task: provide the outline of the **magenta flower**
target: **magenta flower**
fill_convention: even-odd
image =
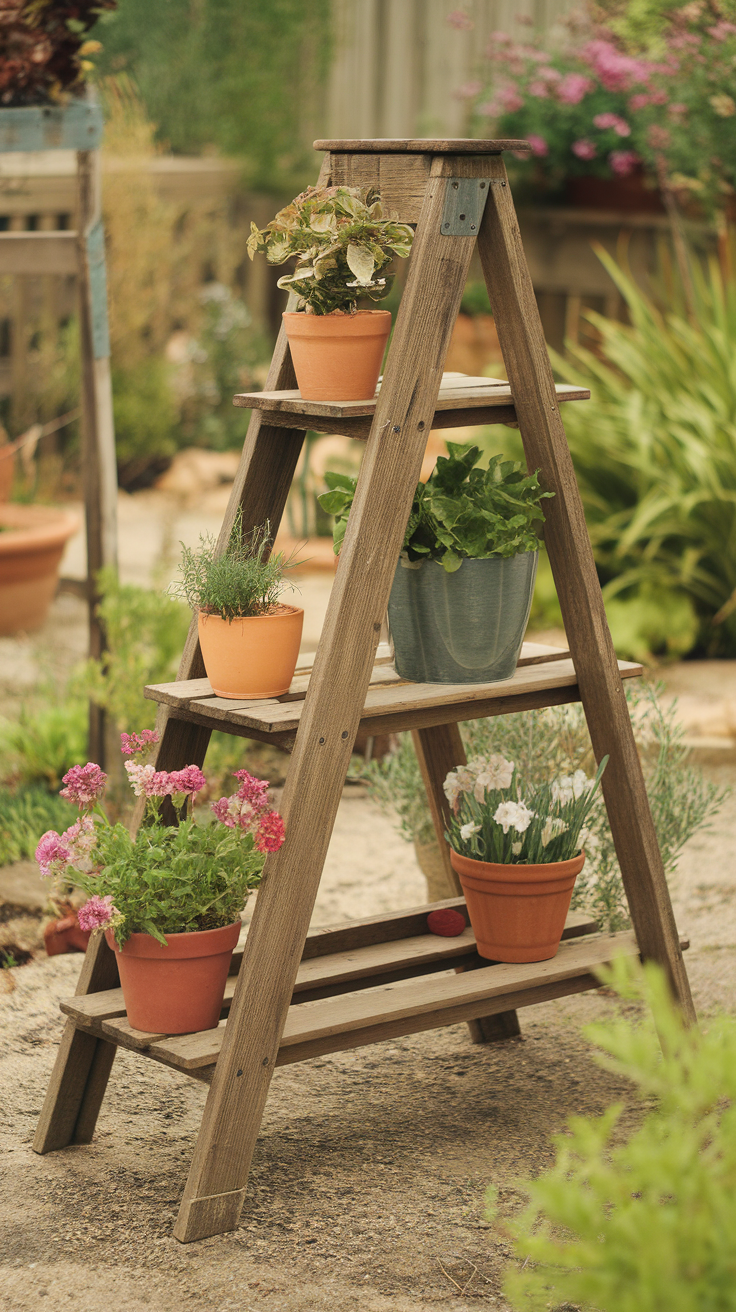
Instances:
[[[622,177],[630,175],[639,163],[639,156],[633,151],[614,151],[609,154],[608,160],[612,170],[616,175]]]
[[[77,911],[77,919],[82,930],[92,932],[98,929],[107,927],[118,913],[113,904],[112,895],[103,896],[94,895]]]
[[[622,118],[614,113],[606,112],[595,116],[593,120],[594,126],[602,130],[611,128],[621,137],[628,137],[631,133],[631,128]]]
[[[571,148],[573,153],[579,158],[585,160],[593,160],[597,155],[597,149],[594,143],[588,139],[581,139],[573,143]]]
[[[652,72],[662,71],[662,66],[623,54],[609,41],[602,39],[596,39],[589,42],[582,51],[583,57],[597,75],[604,87],[610,91],[625,91],[637,84],[645,84]]]
[[[280,814],[274,811],[270,811],[261,817],[255,839],[255,845],[260,852],[267,853],[278,851],[284,842],[285,834],[285,828],[283,819]]]
[[[171,772],[169,779],[172,793],[183,793],[192,797],[206,786],[206,778],[200,768],[195,765],[189,765],[178,771]]]
[[[121,753],[127,756],[136,755],[148,749],[149,746],[158,743],[159,739],[157,731],[145,730],[139,734],[133,733],[134,734],[121,733]]]
[[[579,103],[593,86],[591,79],[579,73],[571,72],[564,75],[556,88],[556,94],[561,103],[575,105]]]
[[[47,831],[40,839],[35,852],[35,858],[39,866],[42,877],[47,878],[64,868],[69,864],[71,857],[70,849],[62,837],[55,831]]]
[[[231,810],[231,802],[238,801],[237,797],[233,798],[226,798],[224,797],[211,804],[211,809],[218,820],[229,828],[234,828],[236,825],[236,817]],[[237,813],[238,817],[240,813],[238,807]]]
[[[496,100],[503,109],[508,112],[514,112],[522,107],[524,103],[523,97],[515,86],[509,85],[499,88],[496,92]]]
[[[263,809],[266,805],[266,797],[269,785],[267,781],[258,779],[245,770],[234,772],[234,776],[240,783],[237,796],[257,809]]]
[[[74,765],[63,777],[63,783],[68,786],[60,791],[60,796],[74,802],[81,808],[92,806],[104,790],[107,780],[107,776],[97,764],[89,763],[84,766]]]
[[[531,147],[533,156],[544,157],[548,155],[549,151],[548,145],[544,138],[536,134],[529,134],[527,139]]]
[[[546,82],[538,79],[529,83],[529,94],[537,98],[549,98],[549,90]]]

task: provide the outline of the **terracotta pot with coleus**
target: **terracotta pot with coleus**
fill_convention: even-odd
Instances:
[[[100,804],[107,776],[95,763],[73,767],[64,778],[63,796],[79,805],[80,817],[65,833],[46,832],[35,850],[41,873],[65,889],[73,882],[90,896],[76,914],[82,931],[104,931],[109,945],[116,954],[128,1019],[133,1028],[150,1033],[186,1033],[212,1028],[218,1024],[232,954],[241,928],[240,914],[252,889],[258,886],[267,852],[277,851],[284,841],[283,820],[267,803],[268,784],[243,771],[236,772],[238,791],[210,805],[215,817],[208,822],[193,818],[193,801],[206,784],[205,776],[195,764],[174,772],[156,771],[153,765],[130,759],[125,765],[135,795],[147,797],[146,817],[134,838],[122,823],[111,824]],[[122,734],[122,753],[136,757],[158,740],[154,731],[138,734]],[[178,825],[164,825],[159,809],[164,798],[170,798],[179,816]]]
[[[504,962],[537,962],[556,956],[576,880],[584,865],[585,821],[596,800],[596,794],[608,757],[603,757],[594,779],[589,779],[582,770],[537,786],[526,786],[515,764],[500,755],[476,756],[447,775],[444,787],[452,812],[447,836],[452,864],[460,879],[479,954],[486,959]]]
[[[304,609],[279,602],[280,595],[288,585],[285,575],[291,564],[281,553],[272,553],[269,523],[256,528],[243,537],[241,512],[237,513],[226,551],[219,552],[214,537],[201,536],[198,550],[183,546],[179,580],[170,591],[185,600],[198,615],[199,640],[206,672],[215,694],[230,699],[255,700],[285,694],[290,686],[298,656],[304,617]]]
[[[284,313],[283,317],[299,389],[304,400],[361,400],[373,398],[392,321],[389,312],[358,308],[360,300],[380,301],[389,293],[394,277],[385,271],[393,256],[408,257],[413,239],[412,228],[385,214],[377,190],[338,186],[308,188],[286,207],[261,231],[253,222],[247,247],[251,260],[256,252],[264,251],[269,262],[278,266],[295,257],[295,272],[280,278],[277,285],[298,295],[297,311]]]
[[[455,684],[492,682],[513,676],[530,613],[538,559],[538,532],[544,518],[540,503],[555,494],[542,490],[537,473],[528,474],[520,464],[504,460],[501,455],[491,457],[486,468],[479,467],[480,448],[448,444],[448,457],[439,457],[430,478],[417,486],[389,599],[388,614],[397,674],[411,681]],[[334,549],[340,551],[358,480],[345,474],[326,473],[329,491],[318,498],[323,509],[335,516]]]

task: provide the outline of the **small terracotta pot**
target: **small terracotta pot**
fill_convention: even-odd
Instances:
[[[211,930],[168,935],[166,948],[147,933],[133,933],[120,950],[117,946],[111,929],[104,932],[108,946],[115,951],[128,1019],[133,1028],[149,1033],[175,1034],[190,1033],[217,1027],[232,954],[242,925],[239,920],[227,926]]]
[[[66,542],[79,528],[79,518],[68,512],[47,507],[0,503],[0,630],[0,636],[37,628],[43,623],[56,589],[59,566]]]
[[[451,862],[460,879],[479,955],[490,960],[502,962],[535,962],[550,959],[556,955],[564,927],[576,878],[584,864],[585,854],[581,853],[567,861],[533,865],[490,863],[465,857],[450,849]]]
[[[304,400],[372,400],[375,393],[385,348],[391,329],[391,314],[387,311],[358,311],[354,314],[334,313],[326,315],[285,312],[283,318],[300,393]]]
[[[71,904],[64,904],[59,907],[60,917],[46,925],[43,931],[44,944],[47,955],[51,956],[73,952],[86,952],[90,937],[90,931],[83,930],[79,924],[76,911]]]
[[[199,640],[206,671],[214,693],[224,698],[244,700],[255,700],[283,695],[289,689],[298,657],[304,615],[303,608],[282,605],[266,615],[226,621],[220,616],[200,611],[198,617]]]

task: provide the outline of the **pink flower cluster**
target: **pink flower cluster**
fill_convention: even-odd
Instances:
[[[609,162],[612,170],[615,175],[621,177],[627,176],[631,174],[640,162],[639,156],[633,151],[614,151],[609,154]]]
[[[107,780],[107,776],[97,764],[89,763],[84,766],[75,765],[63,777],[63,783],[67,786],[60,791],[60,796],[74,802],[82,809],[92,806],[104,790]]]
[[[158,743],[159,739],[158,732],[151,730],[144,730],[140,733],[121,733],[120,737],[121,741],[121,753],[126,756],[136,755],[145,751],[152,745]]]
[[[631,129],[628,123],[615,113],[610,112],[606,112],[594,116],[593,121],[594,126],[602,130],[609,129],[613,129],[619,137],[628,137],[631,133]]]
[[[40,839],[35,852],[35,858],[39,866],[41,877],[48,878],[63,870],[70,862],[71,858],[70,849],[64,839],[55,831],[47,831]]]
[[[144,765],[131,761],[126,761],[125,768],[136,796],[144,795],[148,798],[160,798],[181,794],[192,798],[206,786],[206,779],[200,768],[195,765],[189,765],[178,771],[156,771],[152,764]]]
[[[117,912],[111,895],[102,896],[94,895],[78,910],[77,917],[81,930],[92,932],[101,928],[105,928],[110,924]]]
[[[268,787],[267,781],[257,779],[244,770],[235,772],[235,776],[241,783],[236,795],[224,797],[213,803],[211,809],[219,821],[229,828],[237,828],[254,834],[254,842],[259,851],[266,853],[278,851],[284,841],[285,833],[283,818],[276,812],[269,809],[267,797]]]
[[[664,66],[623,54],[611,41],[601,38],[597,38],[587,43],[582,52],[584,58],[603,86],[610,91],[625,91],[637,84],[646,84],[651,74],[658,71],[663,71]]]

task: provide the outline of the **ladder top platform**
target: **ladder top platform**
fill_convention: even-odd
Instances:
[[[415,138],[411,139],[318,139],[313,142],[314,150],[340,153],[373,154],[397,153],[408,154],[499,154],[505,151],[531,151],[531,143],[522,139],[444,139]]]
[[[236,395],[233,402],[236,407],[285,413],[294,415],[343,419],[371,415],[375,412],[377,398],[381,385],[380,380],[374,398],[361,401],[305,401],[297,389],[276,391],[250,392]],[[502,379],[469,376],[461,373],[443,373],[435,411],[484,409],[490,407],[507,407],[514,404],[510,384]],[[586,400],[591,397],[588,389],[558,383],[556,390],[560,402],[572,400]]]
[[[392,732],[579,700],[577,678],[572,660],[566,651],[541,644],[525,643],[515,675],[506,680],[480,684],[437,684],[413,683],[398,677],[385,650],[380,648],[361,716],[361,724],[370,734]],[[208,679],[201,678],[149,686],[144,690],[147,698],[172,706],[176,717],[245,736],[277,739],[297,732],[311,673],[311,662],[298,667],[288,693],[280,697],[255,701],[237,701],[214,696]],[[619,668],[622,679],[642,674],[641,665],[620,661]]]

